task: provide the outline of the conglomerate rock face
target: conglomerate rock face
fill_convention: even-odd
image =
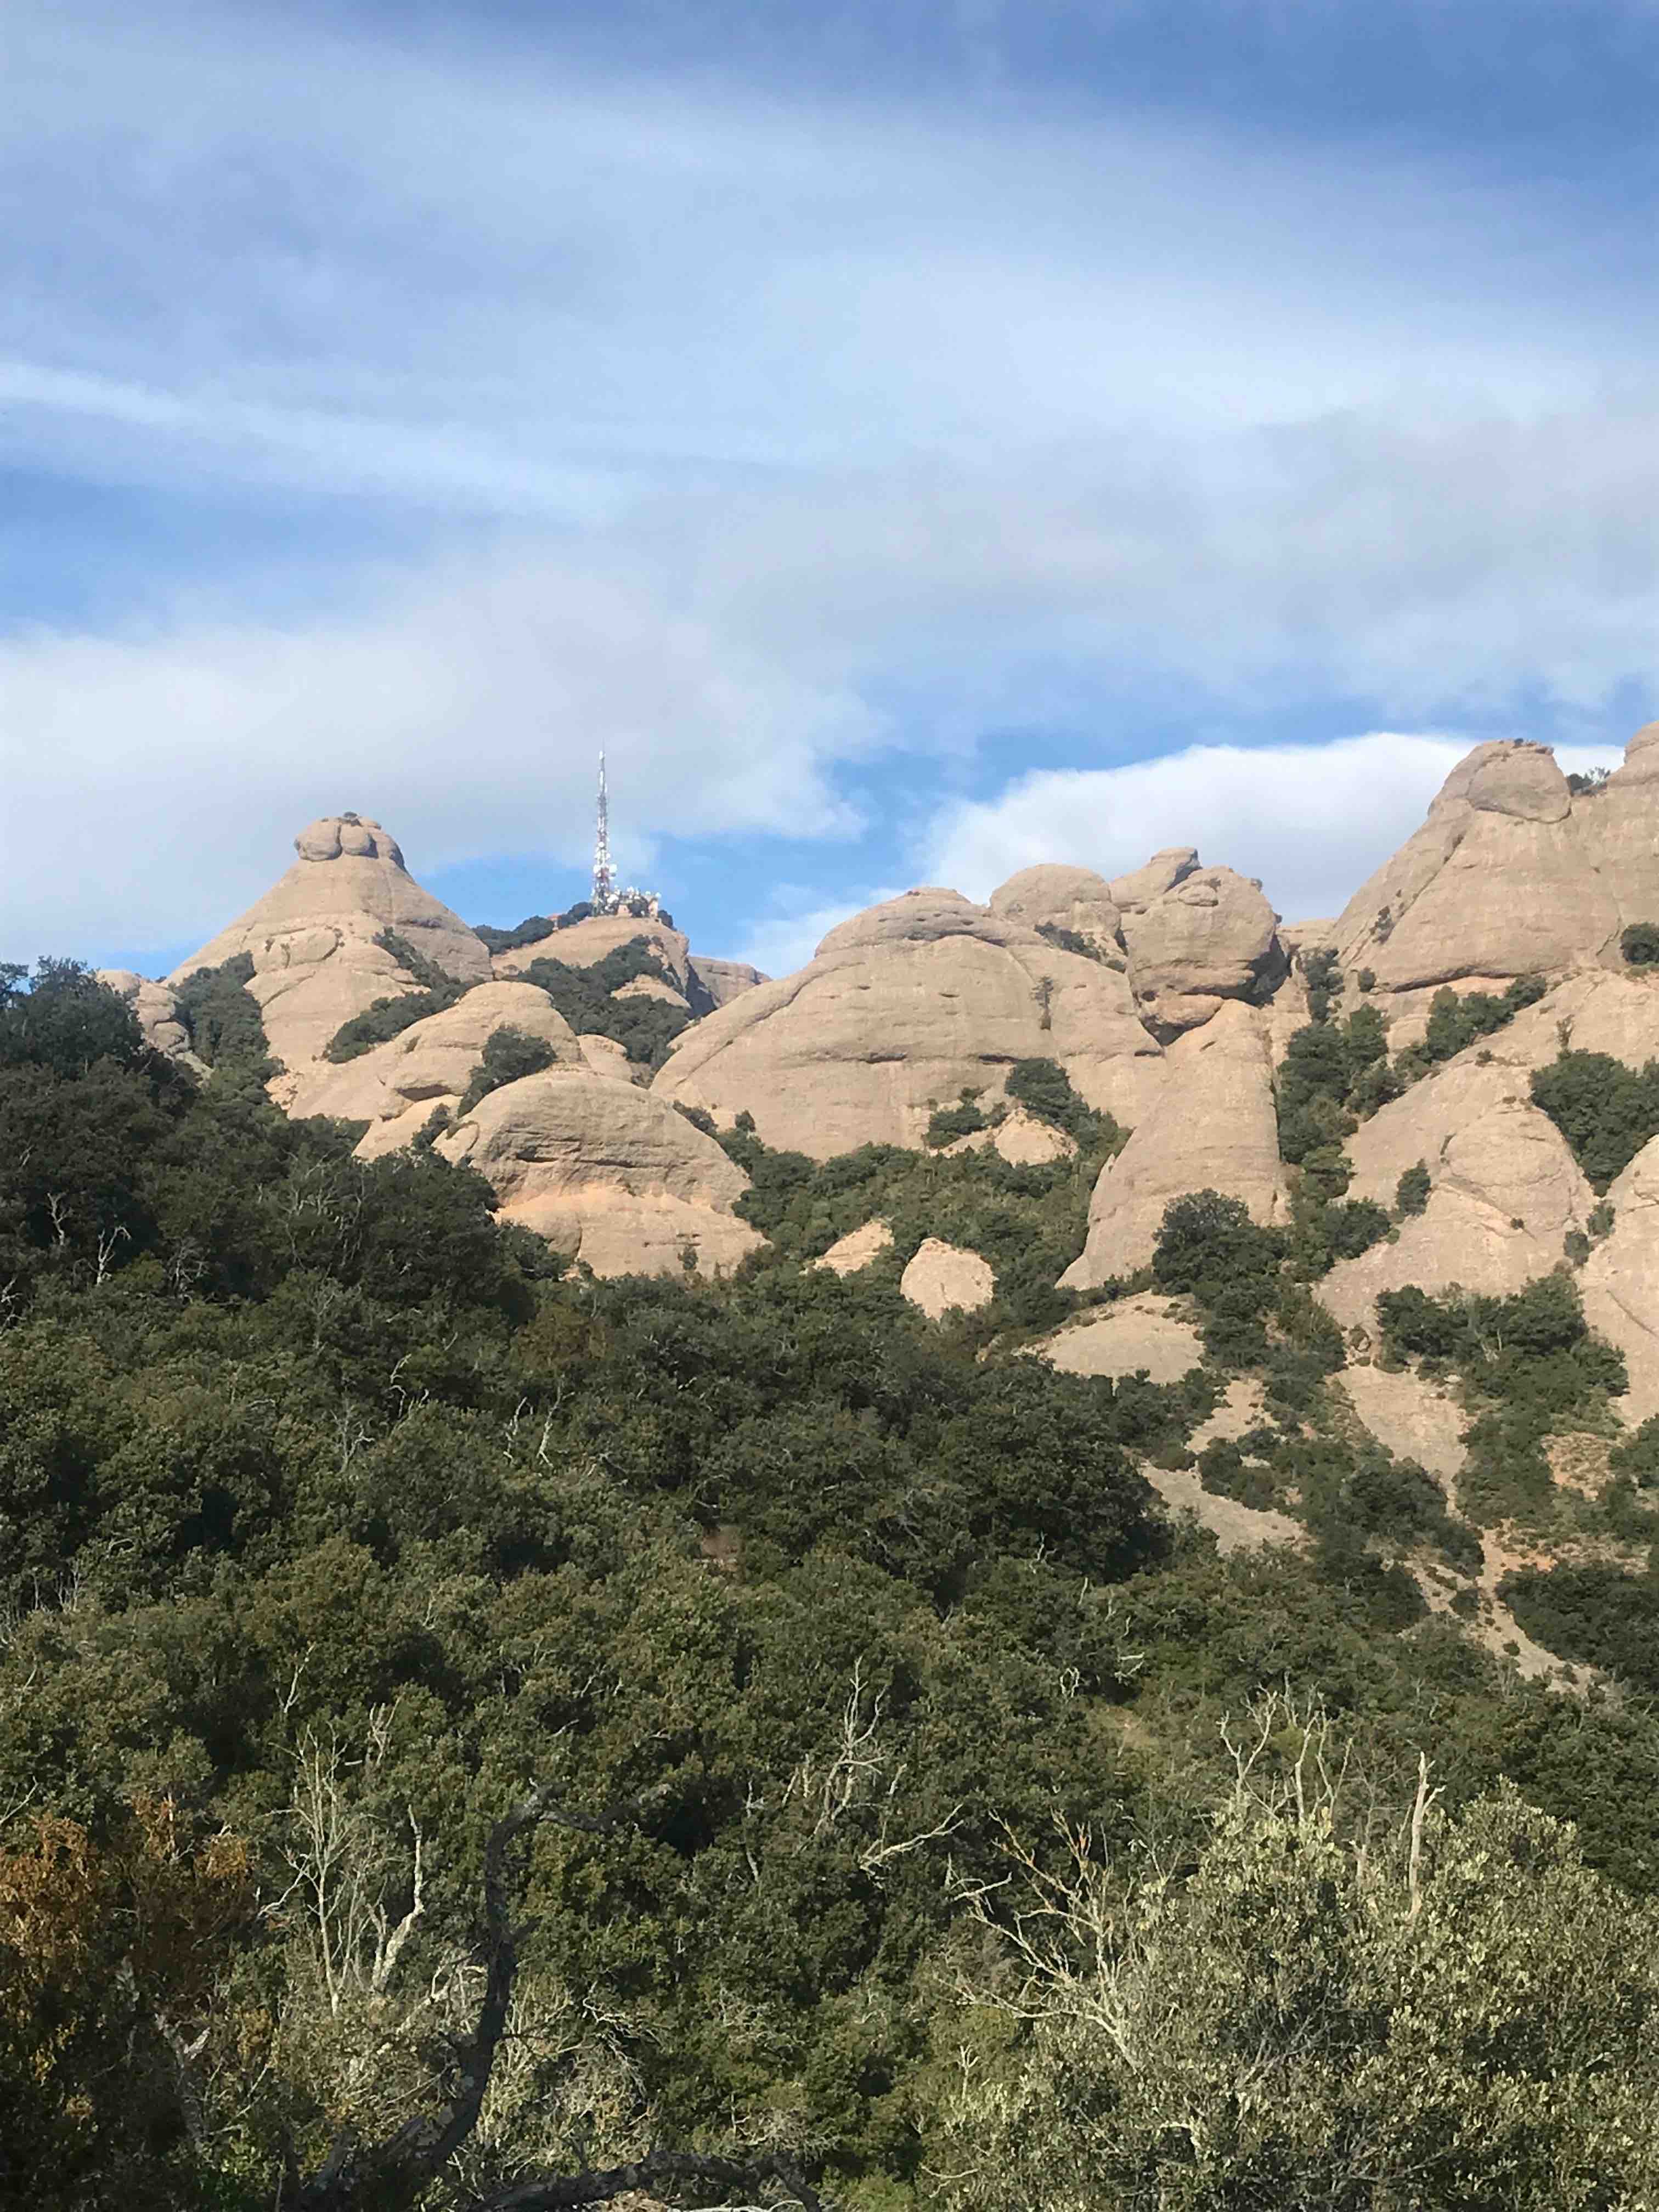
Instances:
[[[1208,1022],[1225,1000],[1264,997],[1284,975],[1287,963],[1276,935],[1278,918],[1258,883],[1224,867],[1194,869],[1121,919],[1132,984],[1140,1017],[1160,1037],[1170,1038]]]
[[[500,1218],[524,1225],[602,1273],[669,1272],[690,1261],[703,1272],[720,1272],[735,1265],[764,1241],[733,1210],[748,1181],[715,1142],[659,1097],[598,1076],[584,1065],[558,1066],[489,1092],[436,1146],[444,1158],[470,1164],[489,1181],[498,1197]]]
[[[1085,1249],[1061,1279],[1064,1287],[1085,1291],[1130,1275],[1151,1261],[1165,1208],[1174,1198],[1207,1188],[1243,1200],[1258,1222],[1272,1225],[1288,1213],[1288,1191],[1279,1158],[1271,1056],[1266,1022],[1259,1011],[1235,1002],[1224,1004],[1206,1024],[1184,1035],[1169,1049],[1164,1092],[1155,1108],[1102,1172],[1093,1194]]]
[[[1121,967],[1127,964],[1121,935],[1122,917],[1108,881],[1088,869],[1046,863],[1029,867],[1014,875],[992,893],[988,904],[991,912],[1041,932],[1046,929],[1064,930],[1081,939],[1108,964]]]
[[[427,1018],[378,1047],[339,1066],[324,1064],[305,1080],[292,1103],[294,1113],[368,1121],[370,1126],[356,1148],[360,1157],[374,1158],[411,1142],[440,1107],[455,1110],[466,1091],[490,1037],[500,1029],[512,1029],[542,1042],[551,1054],[553,1064],[585,1068],[587,1064],[579,1040],[544,994],[530,984],[494,981],[478,985],[446,1011]]]
[[[1350,975],[1369,971],[1376,1003],[1391,1018],[1391,1043],[1404,1046],[1419,1034],[1436,988],[1501,988],[1506,981],[1536,971],[1555,981],[1590,968],[1619,968],[1620,934],[1630,924],[1659,919],[1659,726],[1650,725],[1630,741],[1624,765],[1598,790],[1575,795],[1547,748],[1508,741],[1480,745],[1451,772],[1419,830],[1358,890],[1323,937]]]
[[[176,969],[168,981],[178,985],[198,969],[217,966],[241,953],[251,955],[254,970],[248,988],[260,1006],[271,1052],[285,1070],[272,1087],[281,1103],[289,1105],[341,1027],[380,999],[401,995],[419,988],[392,952],[375,941],[385,932],[404,938],[428,963],[454,981],[471,985],[489,980],[489,951],[468,927],[409,876],[398,845],[379,823],[347,814],[315,822],[295,839],[298,860],[260,900]]]
[[[125,1001],[137,1018],[147,1045],[185,1065],[199,1075],[206,1071],[192,1048],[190,1030],[180,1013],[175,992],[167,985],[124,969],[97,969],[96,979]]]
[[[653,1086],[662,1097],[706,1110],[724,1125],[747,1111],[767,1143],[824,1158],[871,1142],[919,1146],[934,1109],[974,1089],[995,1100],[1016,1060],[1048,1058],[1061,1064],[1081,1097],[1128,1125],[1139,1121],[1163,1085],[1163,1051],[1138,1018],[1127,979],[1095,959],[1057,949],[1020,922],[995,915],[948,890],[922,890],[868,910],[830,933],[804,970],[750,991],[681,1034]]]

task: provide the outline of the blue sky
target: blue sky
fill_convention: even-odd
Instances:
[[[510,921],[580,895],[597,750],[609,750],[623,868],[659,888],[702,949],[793,965],[840,913],[908,882],[947,880],[974,895],[1047,854],[1117,871],[1175,842],[1260,876],[1287,916],[1328,910],[1406,833],[1468,743],[1514,733],[1607,761],[1656,710],[1659,7],[1593,0],[1244,0],[1115,6],[1101,0],[885,0],[885,4],[258,4],[7,0],[0,40],[0,946],[164,969],[260,892],[312,816],[352,806],[394,829],[416,874],[471,919]]]

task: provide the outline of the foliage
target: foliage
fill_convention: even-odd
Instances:
[[[715,1133],[723,1148],[750,1179],[737,1210],[765,1236],[781,1256],[815,1259],[846,1234],[874,1218],[886,1221],[893,1232],[892,1251],[873,1274],[890,1285],[924,1239],[933,1235],[983,1255],[996,1274],[996,1297],[972,1327],[987,1340],[1007,1327],[1030,1329],[1054,1327],[1070,1312],[1075,1299],[1054,1285],[1085,1247],[1090,1199],[1100,1169],[1122,1135],[1105,1117],[1091,1117],[1110,1132],[1102,1150],[1083,1149],[1076,1158],[1030,1166],[1013,1165],[988,1146],[949,1158],[893,1146],[868,1146],[824,1162],[764,1145],[748,1115],[740,1115],[732,1130]]]
[[[1102,964],[1111,964],[1108,954],[1093,938],[1060,925],[1048,921],[1036,923],[1036,933],[1056,948]]]
[[[965,1088],[955,1107],[936,1109],[930,1118],[925,1140],[930,1149],[938,1150],[964,1136],[978,1133],[992,1127],[991,1119],[978,1103],[981,1092]]]
[[[645,977],[679,991],[678,982],[644,939],[634,939],[587,967],[568,965],[550,957],[538,958],[520,971],[520,979],[543,990],[575,1032],[608,1036],[623,1046],[630,1062],[652,1069],[661,1066],[674,1039],[693,1018],[687,1006],[646,995],[620,999],[611,995],[629,983]]]
[[[243,951],[214,969],[196,969],[176,990],[175,1000],[195,1053],[210,1067],[238,1061],[256,1066],[269,1060],[269,1049],[259,1003],[248,987],[254,971],[252,956]]]
[[[1425,1163],[1419,1161],[1402,1172],[1396,1187],[1395,1204],[1401,1216],[1412,1217],[1419,1216],[1425,1211],[1431,1187],[1430,1172]]]
[[[1586,771],[1569,773],[1566,780],[1571,794],[1575,797],[1594,797],[1606,787],[1610,772],[1605,766],[1595,766]]]
[[[1501,1029],[1519,1012],[1544,996],[1547,986],[1543,976],[1533,973],[1513,981],[1500,996],[1478,992],[1460,994],[1446,987],[1437,992],[1431,1006],[1423,1050],[1431,1066],[1448,1060],[1478,1040]]]
[[[1622,1354],[1588,1328],[1577,1286],[1570,1274],[1556,1273],[1540,1278],[1508,1297],[1473,1297],[1453,1291],[1438,1299],[1413,1286],[1380,1295],[1376,1304],[1386,1347],[1397,1357],[1412,1355],[1457,1368],[1471,1396],[1474,1418],[1465,1438],[1468,1452],[1459,1494],[1466,1516],[1483,1526],[1510,1515],[1535,1519],[1550,1500],[1553,1482],[1542,1444],[1553,1430],[1571,1420],[1594,1419],[1607,1399],[1626,1390],[1627,1376]]]
[[[1179,1872],[1104,1850],[1086,1831],[1072,1832],[1068,1862],[1055,1871],[1023,1842],[1012,1849],[1012,1893],[980,1908],[989,1937],[1000,1937],[1000,1972],[981,1967],[977,2004],[948,2027],[962,2053],[946,2106],[946,2202],[965,2212],[1036,2203],[1065,2212],[1146,2206],[1213,2212],[1251,2206],[1504,2207],[1506,2212],[1590,2212],[1647,2202],[1659,2187],[1659,2151],[1646,2108],[1659,2083],[1648,2026],[1659,1995],[1653,1909],[1633,1905],[1584,1865],[1574,1832],[1503,1790],[1449,1815],[1427,1776],[1386,1822],[1368,1817],[1366,1790],[1323,1716],[1274,1701],[1258,1707],[1206,1843]]]
[[[480,939],[492,954],[507,952],[538,941],[554,933],[560,926],[562,917],[538,915],[527,917],[514,927],[501,927],[485,924],[472,924],[473,933]]]
[[[1075,1091],[1063,1066],[1053,1060],[1030,1059],[1015,1061],[1009,1069],[1005,1085],[1006,1097],[1036,1118],[1072,1137],[1084,1152],[1110,1153],[1121,1148],[1127,1137],[1110,1115],[1090,1108]]]
[[[1311,1023],[1322,1025],[1328,1020],[1335,1000],[1340,996],[1345,985],[1339,964],[1339,957],[1334,947],[1321,947],[1304,954],[1300,962],[1308,997]]]
[[[399,996],[382,998],[342,1025],[325,1048],[324,1057],[333,1062],[346,1062],[402,1034],[417,1022],[444,1012],[458,1002],[469,986],[447,975],[398,933],[387,930],[377,933],[375,943],[392,955],[400,968],[413,979],[417,988]]]
[[[1623,957],[1627,963],[1633,966],[1647,966],[1659,963],[1659,923],[1647,921],[1628,925],[1620,934],[1620,947]]]
[[[508,1024],[494,1030],[485,1041],[480,1062],[472,1073],[457,1110],[459,1116],[469,1115],[482,1098],[497,1088],[542,1071],[554,1063],[556,1054],[552,1043]]]
[[[1638,1488],[1647,1489],[1659,1486],[1659,1415],[1648,1417],[1632,1433],[1614,1445],[1608,1456],[1613,1473],[1628,1477]]]
[[[1650,1060],[1639,1072],[1606,1054],[1564,1049],[1553,1063],[1534,1071],[1529,1080],[1532,1099],[1559,1127],[1592,1187],[1601,1193],[1659,1130],[1659,1061]]]
[[[1638,1574],[1609,1565],[1573,1564],[1511,1571],[1499,1585],[1499,1592],[1525,1632],[1565,1657],[1609,1670],[1650,1696],[1659,1692],[1659,1582],[1651,1572]]]
[[[1314,1543],[1231,1555],[1164,1521],[1142,1467],[1182,1464],[1220,1389],[1209,1364],[1173,1386],[1062,1375],[1028,1353],[1082,1238],[1100,1150],[1040,1169],[877,1148],[818,1163],[727,1133],[773,1247],[729,1280],[594,1280],[495,1220],[489,1188],[430,1151],[360,1163],[341,1125],[286,1121],[240,1053],[200,1085],[148,1050],[118,999],[52,963],[0,1007],[0,2195],[51,2211],[253,2212],[352,2124],[375,2142],[447,2091],[478,2018],[480,1856],[505,1812],[539,1780],[592,1819],[538,1834],[513,1895],[522,1954],[509,2036],[478,2128],[422,2204],[441,2212],[653,2146],[774,2152],[805,2164],[849,2212],[905,2212],[975,2186],[1012,2203],[1132,2205],[1111,2160],[1148,2153],[1134,2103],[1116,2102],[1103,2156],[1053,2085],[1051,2026],[1002,2009],[1010,1831],[1043,1878],[1072,1880],[1066,1835],[1088,1826],[1118,1866],[1156,1849],[1170,1880],[1133,1891],[1177,1997],[1205,1963],[1217,1984],[1138,2095],[1174,2098],[1226,2073],[1262,1989],[1345,1990],[1356,1883],[1389,1853],[1306,1854],[1318,1891],[1304,1951],[1274,1898],[1304,1861],[1268,1852],[1218,1950],[1228,1762],[1216,1721],[1271,1684],[1318,1685],[1360,1747],[1372,1802],[1400,1789],[1426,1747],[1448,1791],[1423,1862],[1431,1887],[1504,1774],[1541,1810],[1466,1836],[1501,1855],[1498,1917],[1419,1915],[1446,2000],[1396,2070],[1462,2142],[1502,2122],[1458,2006],[1480,2004],[1549,2144],[1570,2096],[1599,2121],[1652,2087],[1609,2026],[1602,2073],[1586,2088],[1567,2008],[1559,2093],[1529,2074],[1539,2007],[1601,1966],[1581,1946],[1605,1926],[1634,1964],[1652,1955],[1632,1893],[1659,1889],[1659,1723],[1641,1700],[1563,1700],[1502,1672],[1446,1615],[1422,1619],[1406,1558],[1474,1559],[1422,1472],[1331,1435],[1323,1387],[1342,1340],[1286,1263],[1286,1239],[1214,1192],[1179,1201],[1159,1242],[1160,1280],[1199,1304],[1210,1346],[1255,1364],[1275,1419],[1199,1462],[1206,1483],[1303,1514]],[[1532,1368],[1540,1416],[1614,1385],[1553,1289],[1508,1312],[1404,1313],[1478,1376]],[[998,1304],[969,1322],[929,1324],[897,1294],[896,1273],[924,1232],[984,1249],[999,1273]],[[894,1224],[893,1252],[848,1280],[803,1263],[872,1217]],[[1474,1944],[1524,1927],[1540,2001],[1516,1991]],[[1247,2129],[1229,2154],[1239,2205],[1263,2172]],[[1094,2112],[1101,2053],[1076,2049],[1065,2079]],[[1525,1918],[1539,1881],[1592,1916]],[[1582,1819],[1582,1864],[1542,1816]],[[1024,2128],[1006,2156],[983,2095]],[[1316,2162],[1322,2106],[1292,2132]],[[1293,2160],[1263,2201],[1297,2202]]]

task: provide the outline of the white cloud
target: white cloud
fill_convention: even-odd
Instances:
[[[902,885],[869,886],[851,891],[840,900],[808,906],[799,902],[811,895],[786,885],[775,888],[770,896],[775,913],[755,925],[738,957],[773,976],[786,975],[808,963],[820,941],[832,928],[865,908],[900,896]]]
[[[580,865],[589,842],[594,758],[603,744],[611,757],[619,844],[642,861],[654,836],[785,831],[810,837],[846,834],[856,822],[825,779],[825,768],[872,742],[872,718],[856,698],[746,653],[742,642],[655,599],[644,579],[578,574],[533,560],[336,623],[286,630],[185,627],[149,641],[40,637],[0,646],[0,757],[5,761],[6,804],[0,823],[0,941],[67,949],[112,941],[137,946],[204,938],[265,887],[289,860],[288,838],[309,818],[347,807],[387,819],[418,874],[495,854],[538,854]]]
[[[1587,257],[1558,184],[1547,202],[1451,171],[1130,122],[744,99],[579,76],[533,41],[508,58],[335,36],[303,12],[9,0],[0,191],[26,217],[0,228],[0,462],[169,489],[295,487],[313,505],[313,616],[257,623],[210,575],[133,586],[120,628],[0,635],[0,949],[203,938],[269,882],[300,823],[344,805],[384,817],[422,872],[507,853],[581,860],[594,751],[610,749],[629,851],[665,836],[846,836],[880,799],[881,749],[968,749],[988,730],[1073,731],[1085,770],[951,816],[921,872],[992,883],[1042,837],[1040,857],[1127,836],[1113,866],[1181,841],[1267,877],[1285,909],[1351,889],[1362,851],[1410,829],[1437,775],[1414,738],[1348,774],[1345,753],[1221,752],[1105,769],[1151,741],[1113,702],[1163,690],[1224,728],[1230,709],[1358,696],[1425,723],[1528,698],[1544,719],[1595,720],[1623,686],[1648,683],[1659,623],[1659,411],[1649,379],[1653,305],[1624,283],[1616,210]],[[328,507],[386,512],[508,519],[514,539],[368,580],[329,539]],[[822,918],[754,923],[750,951],[769,968],[794,964]]]
[[[1468,741],[1442,735],[1372,732],[1317,746],[1201,746],[1110,770],[1038,774],[1020,780],[995,799],[950,808],[932,825],[922,843],[920,874],[981,900],[1013,872],[1042,860],[1085,866],[1110,878],[1139,866],[1155,849],[1195,846],[1202,860],[1261,878],[1267,896],[1287,921],[1336,915],[1364,879],[1418,828],[1441,782],[1469,749]],[[1560,748],[1556,756],[1565,771],[1618,763],[1603,750]]]

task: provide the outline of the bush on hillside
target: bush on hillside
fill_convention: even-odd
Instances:
[[[1659,963],[1659,923],[1650,921],[1631,924],[1622,932],[1620,940],[1621,951],[1626,963],[1633,966],[1646,966]]]
[[[485,1097],[496,1089],[553,1066],[556,1056],[552,1043],[510,1025],[502,1025],[491,1032],[483,1047],[481,1060],[474,1071],[457,1110],[459,1118],[465,1116]]]
[[[270,1056],[261,1007],[248,987],[254,971],[252,956],[243,951],[216,968],[197,969],[174,993],[179,1014],[190,1034],[192,1048],[206,1065],[216,1067],[233,1062],[264,1063]]]
[[[1650,1060],[1638,1071],[1606,1054],[1564,1049],[1554,1061],[1533,1072],[1529,1081],[1532,1099],[1559,1127],[1586,1177],[1598,1192],[1603,1191],[1659,1131],[1659,1061]]]

